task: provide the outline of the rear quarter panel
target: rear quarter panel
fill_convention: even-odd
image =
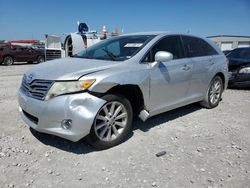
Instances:
[[[213,75],[216,75],[218,73],[222,73],[224,76],[224,89],[226,89],[228,84],[229,77],[228,68],[228,61],[225,55],[222,53],[223,54],[213,56],[214,61],[216,66],[215,66]]]

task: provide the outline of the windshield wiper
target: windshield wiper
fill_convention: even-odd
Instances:
[[[76,58],[80,58],[89,59],[93,59],[91,57],[85,54],[86,55],[82,55],[74,54],[76,55],[72,55],[69,57]]]
[[[115,55],[111,52],[103,48],[102,50],[105,52],[106,52],[106,53],[110,58],[111,56],[111,59],[115,61],[117,57],[116,55]]]

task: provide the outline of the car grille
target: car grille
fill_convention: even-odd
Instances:
[[[61,58],[61,50],[48,50],[47,48],[46,53],[46,61],[52,60],[55,59]]]
[[[25,76],[24,75],[21,86],[21,90],[28,96],[39,100],[44,100],[46,96],[48,91],[52,85],[53,83],[53,81],[47,80],[33,80],[32,82],[28,83]]]

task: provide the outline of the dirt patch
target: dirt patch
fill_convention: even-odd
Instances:
[[[143,124],[140,120],[135,120],[133,133],[127,141],[116,147],[103,151],[96,151],[83,141],[75,143],[50,135],[41,134],[31,131],[23,122],[18,114],[17,93],[21,80],[21,76],[31,65],[15,65],[10,67],[0,66],[0,172],[0,187],[103,187],[249,187],[250,181],[250,90],[227,90],[223,95],[223,99],[217,108],[210,110],[204,109],[195,104],[181,108],[153,117]],[[160,151],[162,155],[156,156]]]

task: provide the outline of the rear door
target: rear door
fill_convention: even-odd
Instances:
[[[172,61],[166,62],[161,62],[158,67],[155,67],[150,70],[151,77],[150,80],[150,103],[151,109],[156,111],[162,109],[166,110],[171,108],[186,101],[187,93],[189,86],[190,80],[192,76],[193,62],[189,59],[185,57],[183,48],[180,36],[167,36],[159,41],[152,49],[150,52],[151,54],[151,61],[154,62],[154,58],[155,54],[159,51],[164,51],[171,52],[174,58]]]
[[[188,95],[195,97],[193,98],[201,97],[203,96],[212,78],[211,76],[213,76],[213,72],[215,72],[216,67],[216,63],[215,58],[214,56],[218,54],[216,50],[212,47],[204,40],[203,39],[189,36],[182,36],[183,45],[185,50],[188,57],[191,58],[194,63],[193,72],[188,93]]]

